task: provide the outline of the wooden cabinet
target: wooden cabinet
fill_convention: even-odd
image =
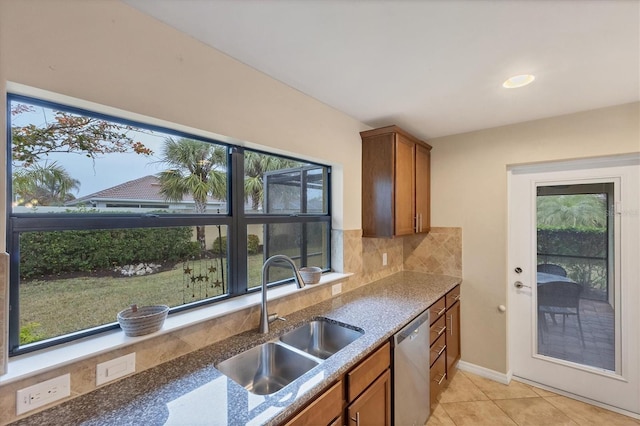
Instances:
[[[388,342],[353,369],[346,376],[348,404],[346,415],[347,425],[391,425],[391,391],[390,358],[390,344]]]
[[[391,425],[391,381],[390,364],[391,358],[390,343],[385,343],[347,373],[336,383],[326,390],[312,402],[284,424],[288,426],[319,425],[335,426],[350,425],[377,425],[386,426]]]
[[[446,336],[447,369],[448,379],[451,379],[455,373],[457,363],[461,357],[460,340],[460,286],[457,286],[446,294],[446,301],[447,309],[445,314],[447,331]]]
[[[389,368],[379,377],[366,389],[364,393],[354,400],[347,408],[347,415],[348,425],[359,426],[366,425],[377,426],[375,425],[386,426],[391,425],[391,377]]]
[[[287,426],[324,425],[342,424],[342,410],[344,399],[343,381],[341,380],[332,386],[317,398],[294,417],[285,424]]]
[[[446,360],[446,356],[444,353],[430,366],[430,408],[432,412],[434,410],[441,392],[444,390],[447,384]]]
[[[407,133],[395,125],[382,128],[361,132],[362,144],[362,224],[364,237],[391,237],[429,232],[430,226],[430,154],[431,146]]]
[[[442,318],[446,311],[446,302],[444,296],[439,299],[429,307],[430,317],[430,321],[432,325],[441,318]]]
[[[430,329],[430,399],[431,411],[435,408],[439,395],[446,386],[447,382],[446,361],[447,344],[446,307],[446,297],[442,297],[429,307],[431,324]]]
[[[379,376],[390,367],[390,344],[386,343],[349,372],[346,374],[348,402],[352,401],[360,394]]]
[[[417,233],[428,233],[430,229],[430,157],[431,146],[427,145],[416,144],[415,149],[415,180],[416,184],[415,193],[415,209],[417,224]]]
[[[431,409],[433,410],[440,394],[454,376],[461,353],[460,346],[460,285],[452,289],[430,306],[431,323],[430,334],[430,375],[431,379],[430,388]]]

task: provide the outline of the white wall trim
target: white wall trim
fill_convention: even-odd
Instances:
[[[539,162],[531,163],[511,164],[507,165],[507,170],[515,174],[535,173],[561,171],[601,168],[634,165],[640,164],[640,151],[631,153],[616,155],[565,160]]]
[[[460,370],[468,372],[503,384],[509,384],[512,378],[512,373],[510,369],[507,373],[503,373],[493,370],[474,364],[470,363],[460,360],[458,363],[458,367]]]

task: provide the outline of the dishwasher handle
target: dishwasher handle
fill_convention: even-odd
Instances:
[[[394,346],[398,346],[400,344],[406,339],[418,334],[420,333],[419,327],[426,322],[428,323],[430,317],[430,313],[428,309],[427,309],[397,333],[394,336]]]

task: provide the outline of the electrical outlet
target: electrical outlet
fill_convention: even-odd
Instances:
[[[385,252],[386,253],[382,253],[382,264],[383,266],[387,266],[388,262],[387,257],[387,253]]]
[[[98,386],[129,374],[135,372],[135,352],[101,363],[96,366],[96,386]]]
[[[70,396],[70,374],[67,374],[21,389],[16,392],[16,414],[20,415],[60,399]]]
[[[332,296],[339,294],[342,292],[342,283],[337,283],[339,284],[334,284],[332,287]]]

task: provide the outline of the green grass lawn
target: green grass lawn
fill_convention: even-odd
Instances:
[[[51,280],[30,280],[20,284],[20,307],[21,327],[31,339],[40,340],[110,323],[117,321],[117,313],[135,303],[139,306],[163,304],[173,307],[223,294],[221,286],[212,288],[204,282],[196,282],[195,287],[185,275],[182,264],[178,264],[171,270],[148,275],[128,277],[99,277],[89,276]],[[261,278],[262,254],[249,256],[249,282],[254,285],[259,285]],[[207,269],[207,265],[190,262],[196,276]],[[228,271],[225,270],[225,282]]]
[[[212,288],[203,281],[192,284],[181,263],[170,270],[148,275],[128,277],[94,276],[24,281],[20,285],[21,344],[37,341],[115,322],[117,321],[117,313],[135,303],[139,306],[162,304],[173,307],[217,296],[223,294],[222,286]],[[263,254],[248,256],[248,288],[260,287]],[[272,267],[270,271],[270,280],[284,279],[291,277],[291,269]],[[190,262],[190,267],[196,276],[203,275],[211,264],[206,261]],[[225,270],[225,282],[229,271]],[[223,289],[227,291],[226,281]]]

